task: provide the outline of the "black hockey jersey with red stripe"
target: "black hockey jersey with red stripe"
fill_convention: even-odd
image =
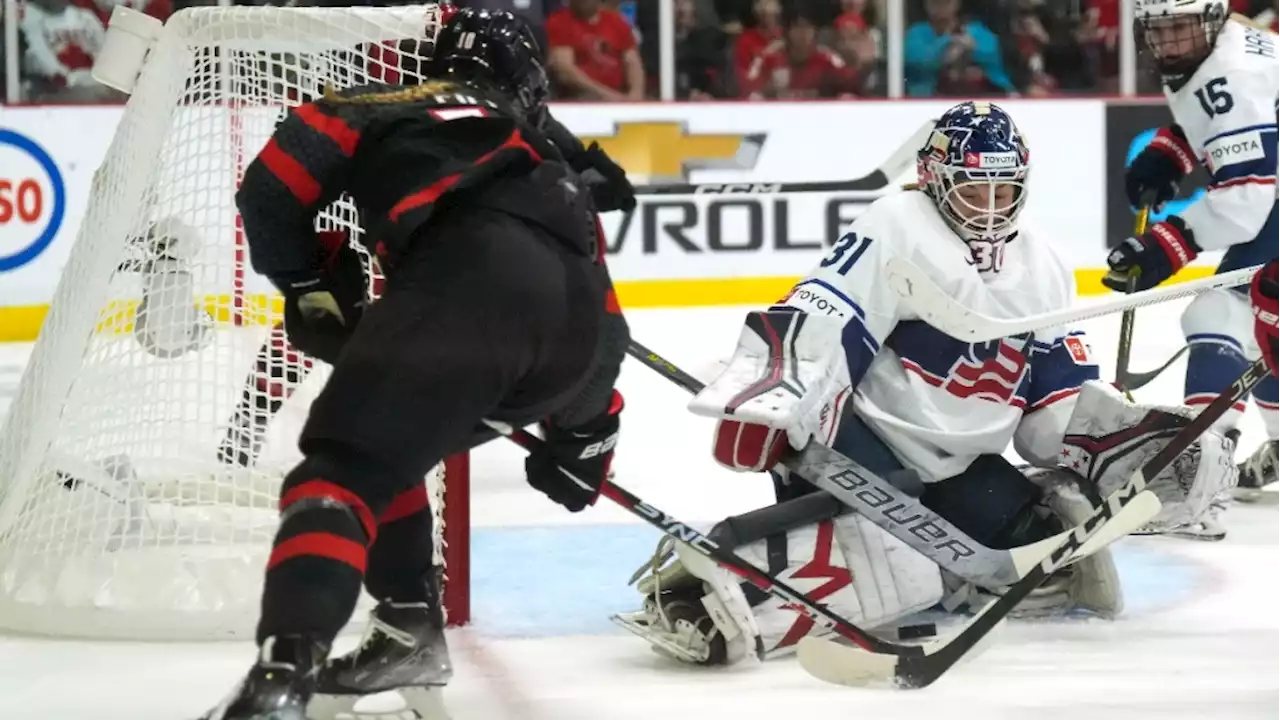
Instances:
[[[572,171],[565,167],[555,146],[517,120],[501,98],[467,87],[432,81],[413,87],[372,84],[352,88],[294,108],[279,124],[266,146],[247,168],[236,198],[254,269],[268,277],[284,278],[307,273],[316,253],[314,216],[345,192],[355,201],[365,232],[363,242],[391,269],[419,228],[445,214],[479,206],[503,211],[538,225],[580,252],[597,255],[600,245],[588,192],[579,192]]]

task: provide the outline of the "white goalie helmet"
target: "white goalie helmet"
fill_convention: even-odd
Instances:
[[[1211,53],[1218,35],[1228,16],[1226,0],[1135,0],[1135,29],[1140,43],[1152,57],[1163,76],[1190,76]]]

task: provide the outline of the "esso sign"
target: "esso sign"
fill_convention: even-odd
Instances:
[[[49,153],[31,139],[11,130],[0,128],[0,272],[14,270],[34,260],[52,243],[64,219],[66,202],[64,181]]]

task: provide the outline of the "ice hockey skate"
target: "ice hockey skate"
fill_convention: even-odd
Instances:
[[[317,672],[328,650],[327,646],[300,636],[269,638],[262,643],[259,659],[241,683],[216,707],[200,720],[308,720],[307,703],[314,691]]]
[[[1273,439],[1262,443],[1254,453],[1238,466],[1238,483],[1233,495],[1238,502],[1257,503],[1265,501],[1274,504],[1280,498],[1280,494],[1266,491],[1267,487],[1277,482],[1278,449],[1278,441]]]
[[[364,712],[356,707],[364,699],[377,694],[392,692],[400,696],[401,708],[396,716],[421,720],[448,720],[449,716],[442,701],[441,690],[449,681],[453,672],[444,635],[444,617],[437,602],[398,603],[383,601],[370,613],[370,621],[361,645],[350,653],[330,661],[321,672],[316,695],[308,708],[310,720],[322,720],[387,717],[386,710]]]

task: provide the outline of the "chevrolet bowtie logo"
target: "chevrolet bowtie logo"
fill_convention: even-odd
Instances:
[[[660,183],[687,182],[692,170],[749,170],[754,167],[765,140],[766,134],[691,134],[683,122],[624,122],[616,123],[612,136],[582,137],[584,144],[598,142],[602,149],[625,169],[634,183]]]

